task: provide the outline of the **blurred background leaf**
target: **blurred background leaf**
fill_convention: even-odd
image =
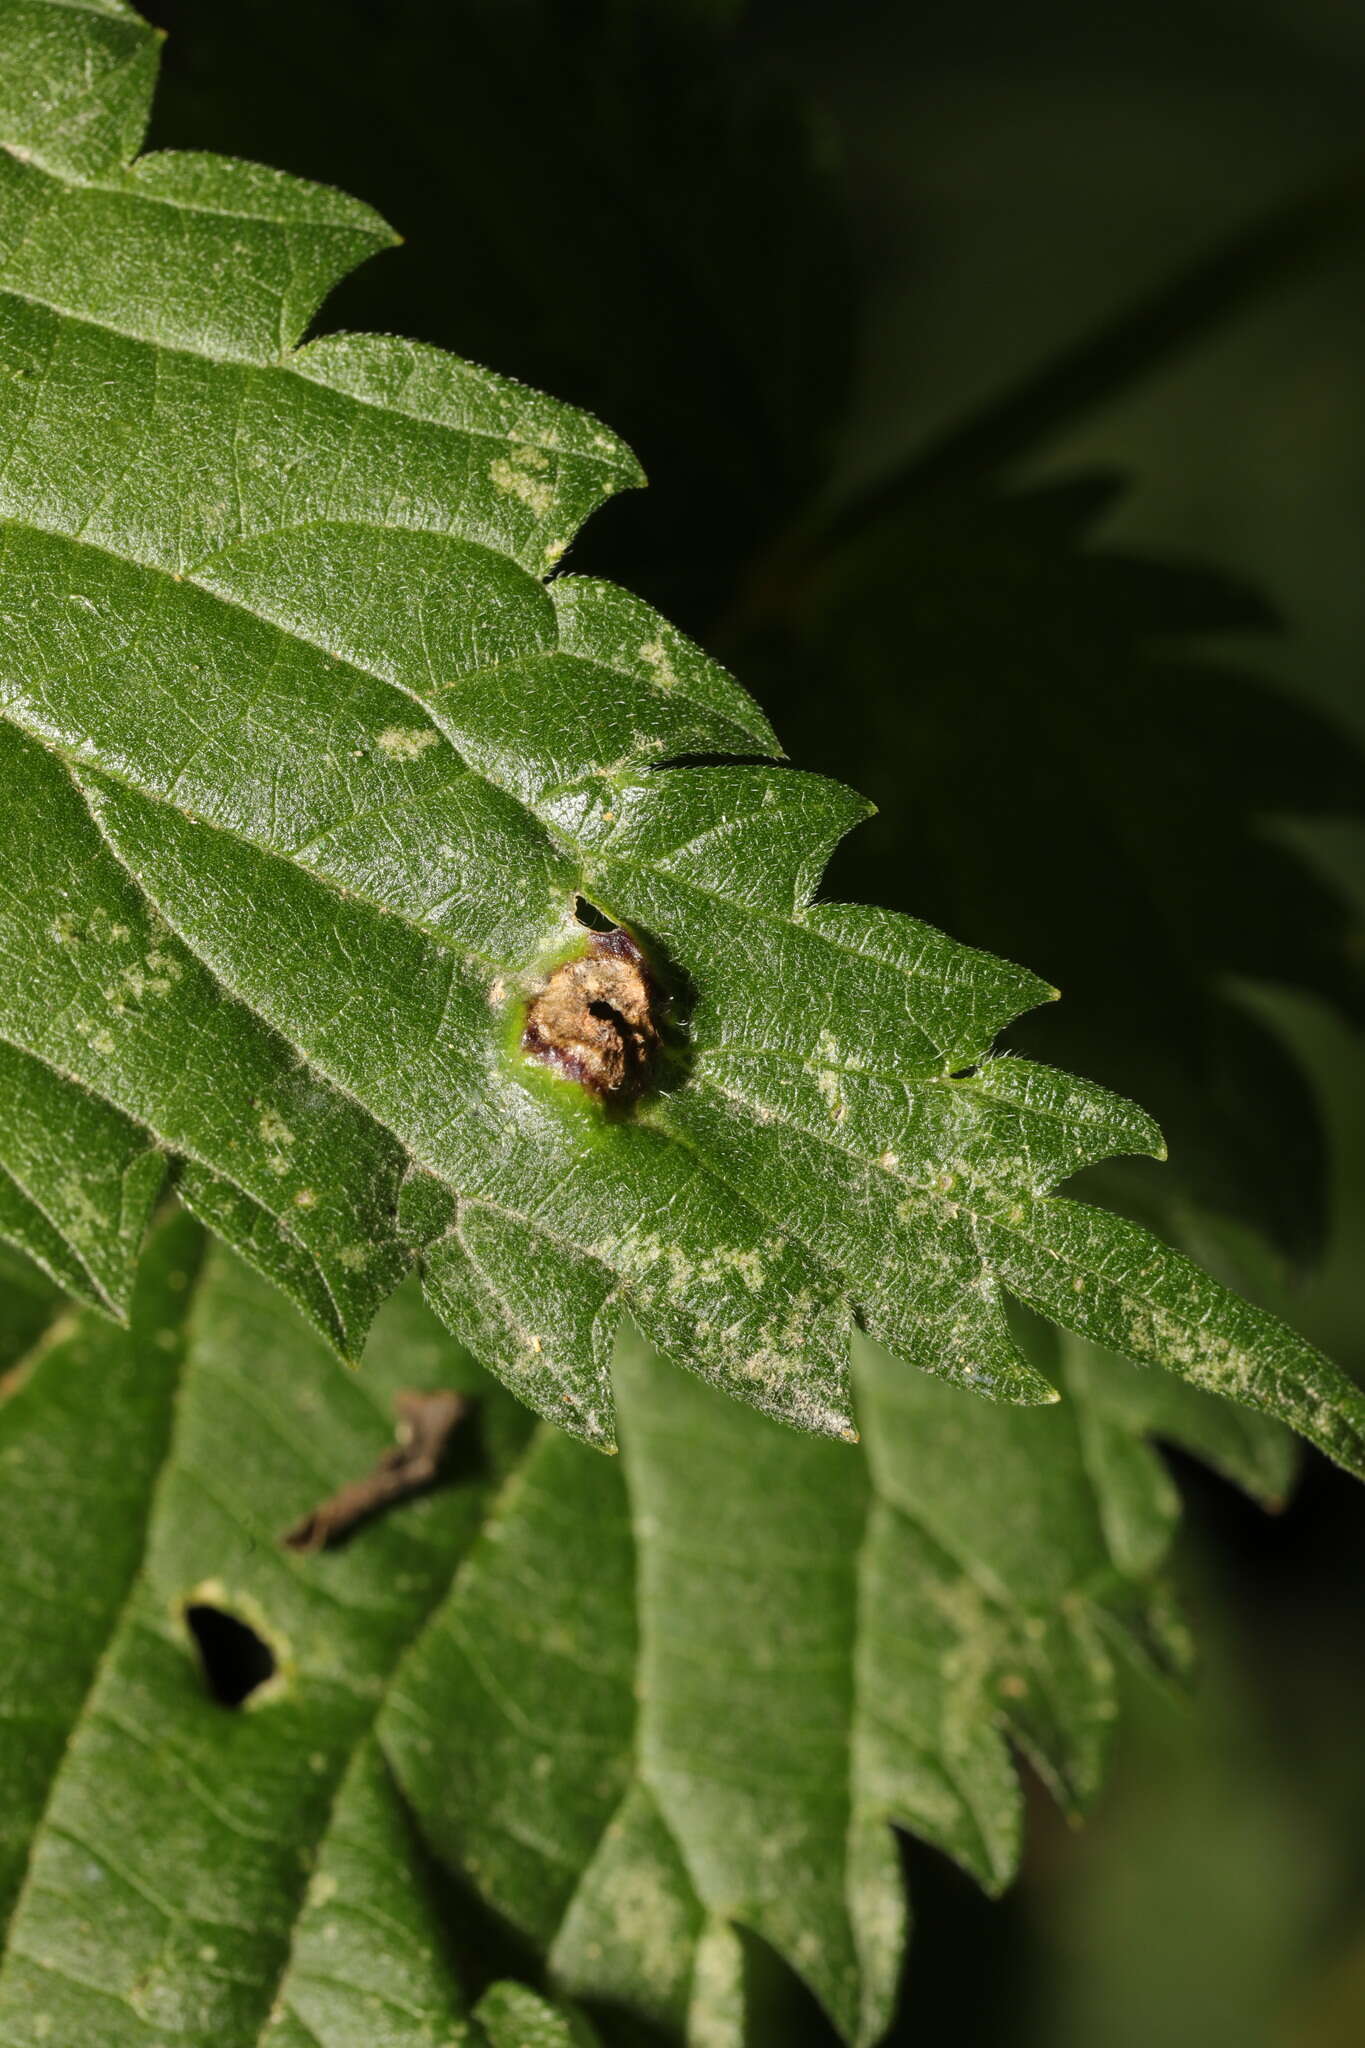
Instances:
[[[1260,1223],[1298,1254],[1319,1244],[1324,1164],[1315,1102],[1297,1059],[1227,986],[1231,975],[1272,978],[1326,996],[1357,1023],[1365,1014],[1360,921],[1340,892],[1263,829],[1267,814],[1338,817],[1362,810],[1365,770],[1349,736],[1334,720],[1294,703],[1221,648],[1229,636],[1266,633],[1274,617],[1252,588],[1226,576],[1092,543],[1118,494],[1113,479],[1094,475],[1025,489],[927,489],[886,510],[806,573],[764,638],[770,702],[783,692],[782,729],[795,755],[862,778],[881,815],[840,852],[828,885],[837,896],[874,894],[982,945],[1028,961],[1063,991],[1062,1005],[1024,1020],[1009,1036],[1021,1051],[1082,1069],[1155,1110],[1185,1192]],[[1143,1176],[1153,1194],[1171,1193],[1174,1175]],[[737,666],[752,675],[760,655],[746,643]]]

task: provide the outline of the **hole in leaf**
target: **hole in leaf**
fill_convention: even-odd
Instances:
[[[588,929],[599,932],[610,932],[617,928],[614,922],[582,896],[577,895],[574,902],[574,914],[578,923]]]
[[[194,1603],[185,1608],[185,1620],[198,1652],[208,1691],[221,1705],[238,1708],[276,1673],[276,1659],[270,1647],[248,1623],[226,1610],[203,1603]]]

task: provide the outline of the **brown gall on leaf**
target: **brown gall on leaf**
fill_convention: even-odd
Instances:
[[[627,1101],[636,1098],[649,1084],[661,1043],[659,1019],[663,998],[641,949],[625,929],[615,928],[590,934],[583,954],[558,966],[529,1004],[521,1044],[525,1054],[604,1101]]]

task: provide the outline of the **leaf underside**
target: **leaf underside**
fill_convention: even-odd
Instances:
[[[1150,1120],[1092,1085],[992,1052],[1000,1029],[1051,992],[1037,978],[899,914],[812,898],[828,854],[868,807],[841,785],[781,766],[767,721],[736,683],[639,601],[606,584],[553,573],[583,518],[639,474],[629,452],[593,420],[432,349],[381,335],[298,339],[330,284],[392,237],[359,202],[250,164],[182,153],[135,157],[155,74],[155,36],[124,6],[5,0],[0,9],[0,767],[10,820],[0,857],[0,927],[8,969],[1,994],[0,1228],[65,1286],[119,1311],[166,1159],[185,1203],[287,1291],[347,1356],[416,1255],[436,1312],[533,1408],[602,1447],[614,1443],[613,1338],[624,1314],[666,1354],[765,1412],[820,1435],[852,1434],[849,1347],[857,1329],[911,1364],[1014,1403],[1054,1398],[1009,1335],[1007,1291],[1080,1334],[1282,1416],[1345,1463],[1365,1463],[1365,1404],[1324,1359],[1132,1225],[1050,1194],[1070,1173],[1116,1152],[1160,1152]],[[543,966],[579,938],[578,898],[634,932],[661,966],[687,1046],[673,1081],[615,1119],[516,1056],[517,1017]]]
[[[1266,1501],[1283,1493],[1293,1456],[1288,1434],[1196,1390],[1068,1346],[1064,1405],[989,1407],[859,1342],[854,1376],[863,1443],[854,1451],[776,1426],[626,1339],[617,1361],[623,1456],[610,1461],[541,1424],[448,1336],[409,1285],[381,1310],[360,1376],[339,1375],[329,1348],[279,1292],[180,1214],[158,1228],[142,1263],[126,1330],[91,1310],[61,1322],[11,1370],[0,1405],[0,1927],[0,2040],[6,2048],[374,2048],[529,2048],[587,2038],[524,1988],[487,1984],[508,1944],[541,1993],[581,2002],[611,2042],[671,2040],[701,2048],[785,2037],[751,2002],[741,1929],[803,1978],[848,2043],[872,2043],[890,2019],[907,1917],[891,1821],[931,1840],[994,1891],[1013,1874],[1022,1816],[1009,1745],[1026,1753],[1069,1811],[1094,1793],[1115,1711],[1119,1653],[1180,1666],[1185,1646],[1157,1575],[1176,1513],[1174,1489],[1143,1435],[1177,1440]],[[439,1385],[476,1397],[444,1484],[316,1556],[286,1548],[279,1534],[391,1444],[395,1392]],[[187,1609],[237,1617],[267,1646],[275,1671],[235,1710],[210,1696],[187,1623]],[[5,1291],[0,1333],[7,1360],[31,1342],[34,1317],[19,1290]]]

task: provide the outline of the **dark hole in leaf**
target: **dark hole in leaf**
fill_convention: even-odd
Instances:
[[[220,1704],[238,1708],[275,1673],[276,1660],[268,1645],[245,1621],[221,1608],[196,1603],[186,1609],[185,1618],[199,1654],[208,1690]]]
[[[574,901],[574,914],[578,923],[588,929],[600,932],[608,932],[616,929],[615,923],[586,899],[579,894]]]

